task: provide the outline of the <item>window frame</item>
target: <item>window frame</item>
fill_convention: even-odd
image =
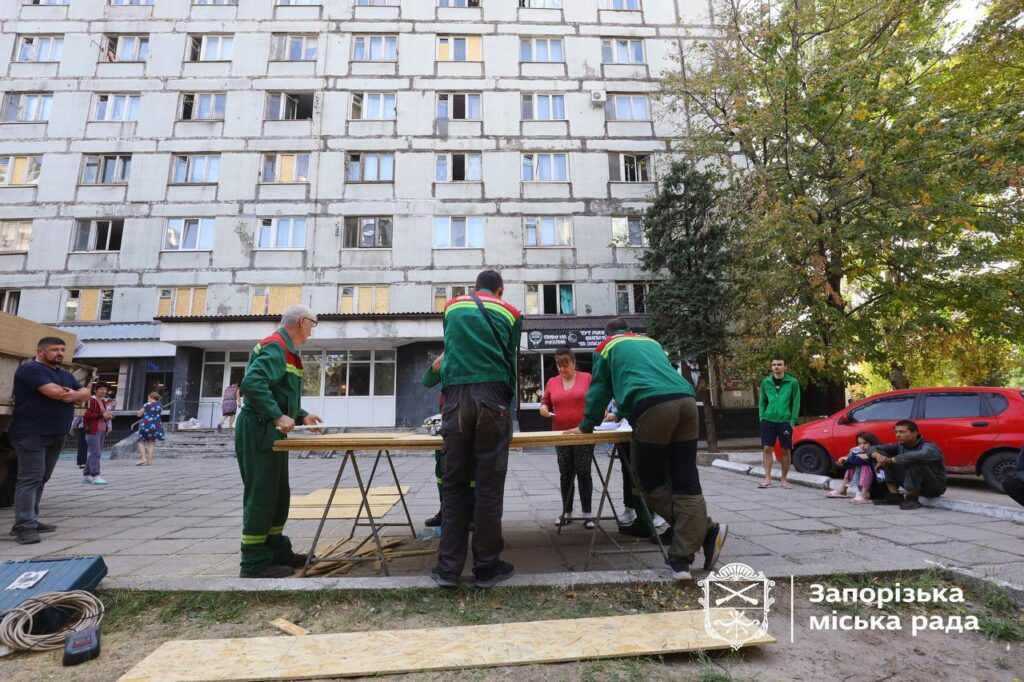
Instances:
[[[79,322],[110,321],[112,317],[113,294],[114,290],[95,287],[64,289],[64,312],[61,321],[68,322]],[[82,293],[86,291],[97,291],[97,317],[93,319],[81,319],[82,308],[81,303],[83,298]],[[71,301],[75,300],[73,317],[69,317],[68,313],[72,310]]]
[[[617,315],[639,314],[646,314],[646,301],[653,286],[653,282],[642,280],[615,281],[616,292],[615,290],[616,312]],[[636,291],[637,287],[642,287],[643,291],[642,304],[643,310],[637,310]],[[620,294],[626,295],[626,310],[621,309],[620,302]]]
[[[527,282],[524,303],[524,313],[530,315],[539,315],[543,316],[554,315],[577,315],[578,308],[575,293],[575,282]],[[542,287],[550,287],[552,286],[557,287],[555,294],[558,305],[558,312],[542,312],[545,298]],[[569,287],[571,292],[572,304],[572,312],[568,313],[561,312],[561,292],[563,287]],[[531,310],[530,300],[531,292],[531,286],[535,289],[534,293],[537,305],[535,310]]]
[[[79,184],[83,186],[116,186],[127,185],[130,179],[132,154],[116,154],[89,154],[83,155],[81,179]],[[88,181],[91,159],[96,159],[95,181],[91,182]],[[110,163],[114,163],[113,181],[105,182],[102,180],[108,175],[107,168]]]
[[[432,228],[432,249],[482,249],[485,245],[485,220],[483,216],[475,215],[463,215],[441,216],[435,215]],[[454,243],[455,221],[464,220],[463,235],[465,244],[459,245]],[[439,221],[444,221],[448,224],[443,228],[446,232],[446,238],[447,244],[438,244],[439,229],[440,225]],[[479,237],[478,243],[471,243],[471,237]]]
[[[343,221],[342,250],[385,250],[393,248],[393,242],[394,221],[393,216],[374,215],[364,215],[360,216],[346,216]],[[363,243],[365,221],[373,220],[373,245],[367,245]],[[354,234],[355,245],[350,238],[350,233]],[[387,224],[386,228],[382,225],[385,220]]]
[[[205,315],[207,298],[207,287],[203,286],[181,287],[158,287],[158,304],[157,315],[175,317],[196,317]],[[188,291],[187,313],[183,313],[177,309],[179,297],[182,291]],[[160,309],[160,303],[165,299],[169,301],[169,309],[167,313],[163,313]],[[202,310],[198,311],[192,310],[200,300],[202,304]],[[201,291],[202,296],[198,296]]]
[[[635,184],[641,184],[654,182],[653,163],[653,153],[633,153],[619,153],[618,163],[619,167],[619,177],[616,182]],[[627,157],[632,158],[637,179],[627,179]]]
[[[154,6],[154,0],[109,0],[110,6]]]
[[[351,121],[397,121],[397,91],[365,91],[363,92],[352,92],[349,111]],[[379,110],[382,115],[390,112],[392,116],[370,117],[364,115],[370,111],[370,101],[373,97],[379,99]],[[387,105],[390,98],[393,106],[389,110]],[[359,109],[359,117],[355,115],[357,105]]]
[[[613,243],[616,247],[627,248],[648,248],[648,243],[643,226],[643,217],[638,215],[627,215],[625,216],[612,216],[612,233]],[[639,225],[640,244],[633,243],[631,237],[630,225],[631,221],[637,221]],[[625,221],[624,225],[624,229],[617,229],[617,221]]]
[[[463,284],[449,283],[447,284],[432,284],[432,297],[433,312],[442,312],[446,303],[450,300],[458,296],[467,295],[474,290],[474,284],[470,283]],[[440,306],[438,306],[438,293],[440,289],[444,290],[444,299],[440,301]],[[455,293],[455,287],[463,289],[462,293]]]
[[[33,227],[33,223],[32,219],[4,219],[0,221],[0,254],[13,254],[26,253],[29,249],[31,242]],[[4,235],[5,231],[11,233],[10,241],[12,246],[9,248],[4,248],[5,239]]]
[[[76,221],[75,231],[72,237],[70,253],[119,253],[123,244],[124,234],[124,219],[118,218],[96,218],[94,219],[80,219]],[[99,248],[100,223],[108,223],[106,230],[105,248]],[[87,243],[86,248],[79,248],[83,227],[88,228]],[[110,247],[116,233],[117,248]]]
[[[435,58],[436,63],[483,63],[482,35],[450,34],[446,33],[436,35]],[[442,59],[442,47],[446,48],[449,59]],[[462,42],[461,51],[464,56],[463,60],[457,58],[460,50],[460,41]],[[478,53],[476,59],[471,58],[474,50]]]
[[[631,66],[646,65],[647,61],[646,46],[643,38],[630,36],[602,37],[602,64],[609,65],[627,65]],[[626,48],[627,61],[619,61],[619,45],[622,41],[626,43]],[[640,54],[640,60],[636,61],[635,47],[639,44]]]
[[[568,215],[524,215],[522,221],[524,247],[533,249],[556,248],[570,248],[574,246],[572,217]],[[543,223],[548,220],[552,220],[551,233],[555,239],[550,243],[545,243],[543,238],[545,230]],[[560,235],[564,237],[564,241],[558,239]],[[533,236],[533,243],[531,243],[531,229]],[[533,227],[529,224],[533,220]]]
[[[0,187],[29,187],[38,185],[42,167],[42,155],[18,154],[0,154],[0,165],[3,169],[0,179]],[[19,170],[18,159],[24,159],[23,166],[23,177],[21,182],[15,182],[14,172]]]
[[[8,124],[13,123],[47,123],[52,112],[52,106],[53,92],[24,91],[26,92],[4,92],[0,114],[0,123]],[[15,110],[15,118],[10,118],[12,106]],[[25,117],[27,112],[31,114],[31,118]]]
[[[94,97],[94,105],[91,112],[91,122],[137,122],[141,106],[141,93],[97,92]],[[112,113],[116,111],[116,98],[125,98],[125,102],[122,108],[124,118],[114,118]],[[104,118],[98,115],[102,103],[104,111]],[[106,97],[106,102],[100,101]],[[134,111],[134,117],[131,116]]]
[[[396,158],[394,151],[373,151],[359,150],[346,152],[345,156],[344,177],[345,184],[394,184]],[[372,157],[376,158],[376,168],[378,177],[374,179],[366,179],[367,171],[367,160]],[[384,178],[385,159],[390,157],[390,178]],[[351,172],[353,166],[359,169],[358,178],[353,178]],[[355,162],[352,157],[359,157]]]
[[[482,100],[482,92],[465,92],[447,91],[437,93],[435,114],[438,120],[457,121],[483,121]],[[455,119],[456,103],[456,97],[463,97],[462,108],[465,117]],[[473,97],[477,103],[478,118],[469,118],[472,108]],[[442,101],[445,101],[444,108],[447,116],[441,117]]]
[[[273,33],[271,39],[270,62],[315,62],[319,54],[319,35],[304,33]],[[302,40],[301,48],[302,58],[298,59],[292,59],[287,56],[291,54],[291,43],[295,40]],[[313,45],[313,57],[306,56],[310,49],[310,41]]]
[[[564,37],[560,36],[526,36],[520,38],[519,63],[522,64],[532,63],[541,64],[566,64],[566,59],[565,44]],[[545,49],[548,55],[552,55],[552,44],[557,43],[560,54],[560,59],[549,58],[543,59],[538,59],[538,43],[546,43]],[[527,52],[529,58],[523,59]]]
[[[563,9],[563,0],[519,0],[519,9]]]
[[[526,183],[566,183],[571,182],[569,168],[569,156],[567,152],[523,152],[521,156],[521,182]],[[554,177],[558,168],[556,161],[557,157],[564,157],[564,177],[560,178]],[[548,172],[550,177],[546,179],[542,178],[545,158],[548,157]],[[527,178],[527,161],[530,157],[530,178]]]
[[[606,121],[611,122],[652,122],[651,113],[650,96],[646,93],[616,93],[608,96],[604,106]],[[629,118],[623,118],[619,116],[620,101],[628,100]],[[637,110],[636,100],[643,100],[643,114],[644,118],[639,118],[635,117]]]
[[[186,61],[190,63],[216,62],[231,62],[233,58],[233,48],[234,34],[226,33],[211,33],[207,34],[189,34],[187,46],[188,52]],[[209,44],[213,38],[217,39],[217,55],[212,58],[208,56]],[[229,55],[223,56],[225,40],[227,40]]]
[[[313,111],[315,104],[315,92],[298,92],[274,90],[266,92],[266,100],[264,110],[264,121],[311,121],[313,117]],[[302,98],[309,96],[309,116],[300,118],[299,115],[302,109]],[[276,117],[272,117],[273,100],[278,97]],[[295,115],[291,117],[286,116],[290,103]]]
[[[482,182],[482,152],[476,151],[440,151],[435,153],[435,182],[443,184],[475,182]],[[465,157],[462,163],[462,179],[454,179],[456,163],[455,165],[455,156]],[[444,157],[444,163],[445,179],[440,177],[442,166],[441,161]],[[470,168],[475,168],[477,177],[471,177]],[[477,158],[475,165],[470,161],[472,156]]]
[[[362,283],[360,284],[338,284],[338,314],[386,314],[391,310],[390,283]],[[369,310],[360,310],[360,304],[365,301],[363,292],[369,290],[370,301]],[[385,294],[386,301],[384,305],[385,310],[377,309],[380,302],[380,292]],[[346,296],[350,297],[352,310],[348,312],[344,312]],[[345,294],[346,290],[351,290],[351,294]]]
[[[567,117],[564,93],[529,92],[531,93],[522,93],[521,98],[521,108],[520,113],[522,121],[568,121]],[[541,108],[540,102],[540,98],[548,98],[547,108],[551,116],[546,118],[539,117],[538,114]],[[556,104],[556,100],[561,100],[561,117],[555,117]],[[529,106],[529,116],[527,116],[527,106]]]
[[[306,184],[310,183],[309,174],[311,152],[264,152],[260,173],[260,184]],[[295,157],[291,165],[293,172],[293,179],[287,180],[281,180],[280,175],[282,167],[282,158],[289,156]],[[267,179],[267,163],[273,157],[273,179]],[[303,180],[299,171],[305,166],[305,176]]]
[[[195,217],[167,218],[165,230],[165,238],[161,252],[209,252],[213,250],[213,242],[216,225],[216,217]],[[195,247],[185,247],[186,235],[186,230],[191,222],[194,222],[197,233]],[[171,244],[171,237],[174,223],[180,223],[180,228],[173,232],[178,235],[179,242],[177,247]]]
[[[9,314],[17,315],[20,305],[20,299],[21,289],[15,289],[0,288],[0,310]]]
[[[64,34],[50,33],[43,33],[39,34],[19,34],[15,47],[13,63],[59,63],[62,58],[64,38]],[[47,58],[43,59],[38,57],[40,50],[39,45],[34,41],[29,48],[35,58],[23,59],[21,57],[25,50],[28,40],[35,41],[46,41],[49,47]],[[54,51],[58,53],[54,56]]]
[[[226,105],[227,91],[196,91],[194,92],[182,92],[178,112],[178,121],[221,122],[226,119]],[[201,100],[205,97],[212,97],[210,110],[213,116],[200,118],[196,115],[202,108]],[[190,115],[186,118],[185,113],[186,106],[190,106]],[[217,117],[218,107],[218,102],[222,103],[220,107],[220,117]]]
[[[356,62],[374,62],[393,63],[398,61],[398,35],[385,33],[361,33],[352,36],[352,46],[351,61]],[[380,48],[382,57],[374,58],[374,41],[380,39]],[[389,47],[393,47],[393,54],[389,52]],[[361,50],[363,57],[358,56]]]
[[[618,11],[630,11],[639,12],[643,10],[642,0],[604,0],[606,5],[603,9]],[[635,7],[625,7],[630,4],[635,4]],[[620,7],[615,7],[616,4],[624,5]]]
[[[149,33],[112,33],[104,35],[103,47],[101,49],[101,60],[110,63],[143,63],[147,61],[149,54]],[[124,47],[126,39],[132,39],[133,49],[130,58],[124,58]],[[112,50],[110,46],[111,40],[116,44]],[[114,59],[110,58],[113,53]]]
[[[263,251],[305,251],[308,232],[307,219],[302,216],[279,216],[259,219],[255,241],[255,249]],[[277,245],[281,232],[282,221],[287,221],[288,237],[288,245],[283,246]],[[295,245],[296,226],[301,221],[301,228],[302,244]],[[263,245],[264,228],[269,228],[270,245]]]
[[[171,155],[170,177],[168,182],[169,186],[191,185],[195,186],[206,185],[214,185],[219,183],[219,174],[221,155],[218,151],[217,153],[176,153]],[[204,180],[191,180],[197,159],[205,159],[203,164]],[[177,171],[182,160],[184,160],[184,172],[182,181],[177,180]],[[215,178],[209,178],[211,167],[214,167]],[[211,160],[215,160],[216,164],[210,164]]]

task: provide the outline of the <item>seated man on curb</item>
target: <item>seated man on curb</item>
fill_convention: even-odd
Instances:
[[[910,420],[900,420],[893,426],[897,443],[874,446],[869,449],[878,468],[885,471],[885,479],[888,495],[875,504],[899,505],[901,510],[911,510],[920,508],[919,496],[938,497],[946,491],[946,473],[943,454],[937,445],[922,438],[916,423]],[[902,499],[898,492],[900,485],[907,491],[906,500]]]

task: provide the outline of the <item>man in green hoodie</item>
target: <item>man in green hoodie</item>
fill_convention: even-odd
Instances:
[[[297,305],[286,309],[276,332],[256,344],[240,385],[246,401],[236,421],[235,447],[243,485],[243,518],[240,578],[282,578],[291,576],[294,569],[305,564],[307,556],[294,553],[290,540],[282,533],[289,513],[290,495],[287,452],[273,452],[273,443],[294,429],[297,421],[313,427],[322,421],[301,408],[303,368],[297,349],[309,339],[317,322],[315,314],[308,307]]]
[[[668,551],[668,564],[675,580],[688,580],[696,551],[704,552],[704,570],[711,570],[717,561],[728,532],[727,525],[713,522],[708,514],[700,483],[696,460],[699,431],[698,411],[693,388],[673,367],[661,345],[649,337],[632,333],[622,318],[612,318],[605,327],[606,339],[595,349],[591,384],[587,393],[583,420],[573,432],[591,433],[602,420],[608,402],[613,396],[620,412],[633,426],[631,453],[641,490],[651,508],[670,522],[673,540]]]
[[[778,441],[780,449],[781,482],[782,488],[789,488],[788,475],[791,463],[792,435],[800,411],[800,387],[798,381],[786,372],[786,360],[780,356],[774,356],[771,363],[771,373],[762,380],[760,387],[759,412],[759,427],[765,474],[764,481],[758,485],[759,489],[772,487],[771,471],[772,467],[774,446]]]

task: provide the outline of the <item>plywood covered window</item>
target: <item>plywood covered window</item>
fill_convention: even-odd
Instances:
[[[282,314],[289,306],[300,304],[301,294],[301,285],[267,285],[265,286],[252,286],[251,291],[251,314]]]
[[[452,61],[459,62],[481,62],[481,36],[455,36],[443,35],[438,37],[437,54],[437,61],[444,62]]]
[[[91,321],[110,320],[112,312],[113,289],[106,289],[91,288],[87,289],[71,289],[66,291],[65,302],[64,321]]]
[[[205,315],[207,290],[205,287],[181,287],[177,288],[160,289],[158,311],[158,316],[200,316]]]
[[[339,287],[339,313],[345,314],[362,313],[386,313],[390,311],[390,285],[379,285],[344,285]]]

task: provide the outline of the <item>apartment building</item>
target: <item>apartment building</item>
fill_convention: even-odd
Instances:
[[[368,426],[413,425],[436,410],[419,385],[423,369],[441,347],[440,307],[489,266],[504,273],[507,299],[526,313],[519,393],[525,423],[554,367],[550,353],[562,341],[579,348],[584,363],[610,315],[641,315],[647,286],[638,263],[644,247],[640,217],[673,141],[685,133],[683,121],[660,116],[654,95],[661,72],[681,68],[673,57],[682,43],[712,31],[708,0],[182,0],[0,0],[0,308],[40,322],[68,326],[83,340],[80,356],[118,386],[119,408],[135,409],[147,391],[160,386],[178,418],[195,415],[205,424],[217,422],[223,386],[240,376],[253,343],[273,329],[276,316],[289,304],[301,302],[319,312],[321,321],[303,354],[307,372],[305,405],[333,424]]]

